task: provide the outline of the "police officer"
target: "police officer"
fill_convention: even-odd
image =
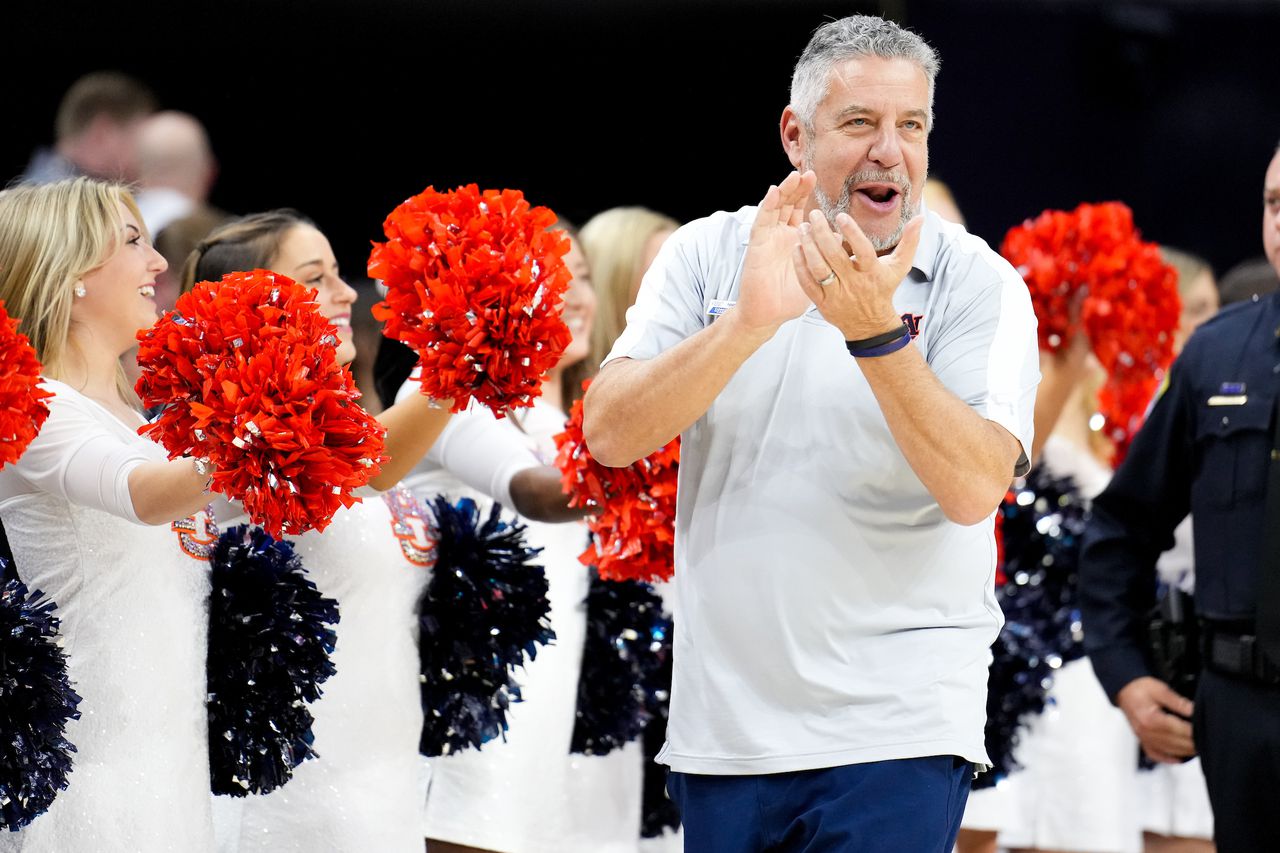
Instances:
[[[1124,711],[1147,754],[1156,761],[1174,762],[1200,752],[1215,816],[1215,839],[1221,852],[1276,850],[1280,844],[1280,459],[1276,418],[1280,387],[1280,293],[1229,307],[1199,328],[1171,369],[1164,390],[1107,489],[1095,501],[1083,548],[1080,577],[1086,648],[1097,676],[1114,702]],[[1173,530],[1189,511],[1193,515],[1196,576],[1196,607],[1201,618],[1203,667],[1194,704],[1154,677],[1146,653],[1147,618],[1155,598],[1155,559],[1173,543]],[[1270,262],[1280,271],[1280,148],[1265,173],[1263,243]]]

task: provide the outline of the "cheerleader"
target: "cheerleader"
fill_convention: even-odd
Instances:
[[[1123,713],[1111,703],[1093,673],[1087,657],[1065,664],[1056,674],[1042,715],[1031,721],[1015,755],[1024,769],[1010,775],[1004,791],[1007,813],[998,839],[1001,846],[1017,851],[1092,851],[1112,853],[1212,851],[1212,817],[1198,761],[1176,766],[1162,765],[1151,771],[1137,770],[1138,743]],[[1099,387],[1105,378],[1090,354],[1087,338],[1079,333],[1061,356],[1042,355],[1043,380],[1037,402],[1037,433],[1046,435],[1041,462],[1052,474],[1072,476],[1086,499],[1096,496],[1110,480],[1111,446],[1091,425]],[[1191,332],[1217,309],[1217,297],[1206,264],[1177,251],[1162,249],[1165,260],[1178,268],[1182,313],[1174,336],[1178,350]],[[1172,551],[1163,561],[1162,575],[1174,583],[1186,579],[1168,577],[1177,557]],[[1190,537],[1187,526],[1180,536]]]
[[[592,333],[592,350],[589,363],[593,366],[604,362],[626,325],[626,313],[635,300],[645,274],[663,245],[681,224],[669,216],[643,207],[615,207],[596,214],[581,228],[581,242],[592,272],[598,304],[598,310]],[[650,722],[642,736],[645,753],[644,775],[643,833],[647,836],[641,847],[647,853],[683,850],[683,834],[679,827],[678,809],[666,794],[667,767],[653,761],[666,739],[666,715],[662,714]],[[678,619],[675,584],[667,581],[652,584],[672,616]],[[663,687],[669,693],[670,683]]]
[[[571,755],[579,674],[586,629],[587,569],[576,559],[586,546],[588,534],[582,521],[553,524],[528,521],[527,543],[544,548],[538,562],[546,568],[555,641],[515,675],[524,700],[509,707],[506,740],[433,760],[424,820],[429,853],[500,851],[504,853],[621,853],[638,849],[641,811],[641,756],[638,742],[604,756]],[[574,277],[565,298],[564,317],[573,337],[531,409],[516,410],[499,420],[488,410],[475,407],[455,417],[422,464],[406,481],[420,498],[442,493],[519,506],[529,501],[511,495],[523,472],[551,472],[556,450],[552,437],[564,429],[566,410],[579,390],[596,309],[585,258],[575,238],[565,260]],[[412,377],[400,390],[400,400],[418,394]]]
[[[430,515],[397,482],[422,456],[448,421],[448,400],[438,405],[415,393],[378,416],[387,431],[385,454],[391,458],[360,495],[362,502],[338,512],[324,532],[312,531],[290,538],[320,593],[338,601],[340,614],[333,660],[337,672],[323,684],[323,696],[312,705],[315,758],[301,763],[288,783],[268,794],[229,801],[220,797],[216,808],[220,851],[422,853],[421,816],[426,774],[417,749],[423,721],[420,697],[417,603],[426,586],[434,558]],[[338,327],[338,361],[349,364],[356,356],[350,323],[356,292],[343,281],[328,239],[313,223],[295,211],[279,210],[243,217],[212,232],[189,258],[182,278],[185,291],[197,281],[216,281],[229,272],[266,268],[316,289],[320,312]],[[244,510],[232,505],[225,514],[240,515]]]
[[[81,719],[68,722],[66,736],[77,747],[67,787],[46,812],[21,831],[0,835],[0,851],[212,851],[214,843],[210,808],[205,677],[209,552],[218,532],[206,510],[208,474],[191,458],[168,461],[162,448],[136,433],[144,423],[136,397],[125,383],[119,358],[134,346],[136,332],[156,321],[154,287],[167,262],[153,247],[131,195],[121,186],[81,178],[40,186],[17,186],[0,193],[0,296],[45,366],[42,387],[51,392],[49,420],[18,462],[0,470],[0,508],[21,581],[56,601],[70,678],[81,697]]]
[[[1112,705],[1095,676],[1087,657],[1064,664],[1055,674],[1042,714],[1031,720],[1014,754],[1022,768],[1005,779],[1007,816],[999,836],[999,845],[1015,850],[1062,851],[1095,851],[1099,853],[1138,853],[1143,845],[1137,798],[1137,742],[1122,712]],[[1047,438],[1039,462],[1052,476],[1073,478],[1084,500],[1093,499],[1110,479],[1109,446],[1089,425],[1098,388],[1104,377],[1090,355],[1081,358],[1083,379],[1073,384],[1055,428]],[[1046,381],[1053,371],[1046,367]]]

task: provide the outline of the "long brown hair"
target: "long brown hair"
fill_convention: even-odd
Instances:
[[[245,271],[268,267],[277,254],[286,235],[291,229],[299,225],[315,227],[313,221],[297,211],[287,207],[264,212],[251,214],[231,221],[217,228],[199,243],[187,259],[182,270],[181,292],[188,292],[198,281],[217,281],[230,272]]]
[[[597,365],[589,354],[583,359],[563,370],[560,377],[563,409],[567,412],[573,403],[584,396],[582,384],[585,380],[595,374]],[[576,244],[585,262],[589,263],[577,229],[573,224],[561,218],[551,229],[563,230]]]

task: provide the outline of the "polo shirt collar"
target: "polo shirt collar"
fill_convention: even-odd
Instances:
[[[941,219],[928,211],[922,198],[920,204],[920,214],[925,218],[919,242],[912,263],[912,268],[916,270],[928,281],[932,281],[935,273],[940,244],[942,237],[940,227]]]
[[[922,198],[920,204],[920,213],[925,217],[920,239],[912,263],[912,268],[918,271],[926,281],[932,281],[935,272],[939,247],[942,237],[940,227],[941,218],[930,213]],[[740,239],[740,246],[749,246],[751,222],[744,222]]]

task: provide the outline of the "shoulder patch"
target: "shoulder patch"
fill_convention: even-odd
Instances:
[[[171,529],[177,536],[179,546],[184,553],[198,561],[209,563],[220,533],[214,514],[213,505],[209,505],[191,516],[171,522]]]

